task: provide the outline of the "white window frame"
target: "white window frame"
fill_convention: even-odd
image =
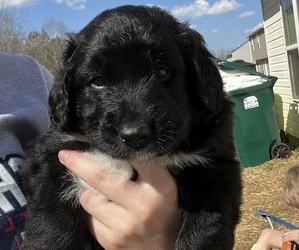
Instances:
[[[260,42],[260,38],[258,34],[256,34],[256,38],[257,48],[260,49],[261,47]]]
[[[288,46],[286,45],[287,58],[288,60],[290,79],[291,83],[292,95],[294,100],[299,101],[299,94],[295,95],[296,91],[298,93],[299,91],[299,79],[296,80],[298,81],[296,84],[293,80],[293,76],[291,70],[291,64],[289,60],[289,52],[294,50],[297,49],[298,55],[299,58],[299,48],[298,44],[299,38],[299,20],[298,5],[297,0],[292,0],[293,9],[294,13],[294,20],[295,24],[296,36],[297,43]],[[284,23],[283,21],[283,25],[285,25]],[[284,27],[284,31],[285,33],[285,29]]]
[[[252,51],[255,51],[254,41],[253,36],[250,40],[251,46]]]

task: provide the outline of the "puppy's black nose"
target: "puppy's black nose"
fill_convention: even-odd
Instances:
[[[134,125],[130,126],[125,126],[120,130],[119,135],[122,141],[127,145],[135,149],[139,149],[146,146],[147,143],[151,132],[150,129],[150,127],[146,125]]]

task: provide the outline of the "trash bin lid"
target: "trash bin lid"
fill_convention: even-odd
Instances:
[[[268,76],[249,68],[243,66],[238,63],[234,62],[224,61],[218,61],[217,64],[220,68],[219,70],[222,76],[226,76],[222,78],[225,80],[230,81],[233,86],[225,86],[225,90],[231,95],[243,94],[247,92],[252,91],[273,87],[276,82],[278,78],[274,76]],[[220,69],[223,67],[227,69],[231,69],[231,71],[225,71]],[[231,72],[231,78],[229,78],[229,72]],[[250,83],[241,83],[247,81]],[[230,85],[228,82],[225,83]]]

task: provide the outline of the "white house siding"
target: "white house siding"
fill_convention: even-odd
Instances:
[[[277,112],[279,128],[285,131],[289,134],[298,138],[299,138],[299,126],[298,105],[293,102],[290,78],[288,65],[283,26],[282,15],[281,10],[271,15],[267,14],[272,11],[267,10],[267,7],[272,8],[275,2],[280,2],[277,0],[271,0],[271,5],[269,4],[270,0],[262,0],[263,10],[265,18],[265,13],[267,18],[264,19],[264,25],[269,63],[270,75],[278,77],[278,79],[274,87],[275,98],[276,102]],[[295,114],[297,111],[297,115]]]
[[[253,63],[250,52],[250,46],[249,41],[247,41],[241,45],[236,49],[232,52],[231,53],[231,58],[228,60],[232,61],[239,60],[245,60],[243,61]]]

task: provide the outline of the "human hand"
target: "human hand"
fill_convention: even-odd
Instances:
[[[283,233],[282,237],[282,241],[284,242],[288,242],[293,241],[297,243],[298,245],[299,243],[299,230],[291,230],[289,231],[288,231],[284,233]]]
[[[87,183],[94,188],[83,191],[80,196],[80,202],[85,211],[90,214],[89,227],[90,231],[100,244],[107,250],[122,249],[148,249],[159,250],[174,249],[175,243],[180,227],[180,219],[178,213],[177,188],[175,181],[167,170],[160,166],[155,166],[147,167],[140,164],[136,164],[132,163],[132,167],[138,172],[138,178],[134,181],[129,180],[125,181],[110,173],[98,167],[98,163],[86,158],[83,154],[75,151],[64,150],[58,154],[60,161],[70,170]],[[107,198],[102,195],[103,193]]]

